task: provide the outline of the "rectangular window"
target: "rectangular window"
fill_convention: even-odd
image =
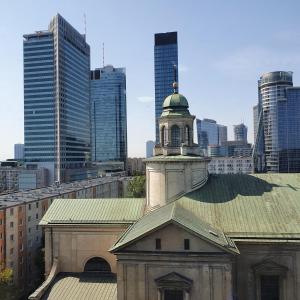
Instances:
[[[31,210],[31,204],[28,205],[28,210]]]
[[[39,203],[37,201],[36,203],[36,208],[40,207],[39,206]]]
[[[36,219],[40,218],[39,217],[38,213],[37,215],[36,213]]]
[[[12,216],[14,212],[14,209],[12,207],[10,210],[10,215]]]
[[[164,300],[184,300],[184,295],[182,290],[174,290],[168,289],[164,291]]]
[[[279,300],[279,276],[270,276],[264,275],[262,276],[261,277],[261,299],[264,300]]]
[[[184,250],[190,250],[190,240],[188,239],[184,239]]]
[[[14,251],[14,248],[10,248],[10,254],[12,255]]]
[[[0,225],[2,225],[2,219],[0,219]]]
[[[31,216],[28,216],[28,222],[32,221],[31,220]]]
[[[14,239],[14,235],[12,233],[10,236],[10,240],[13,241]]]
[[[155,240],[155,249],[160,250],[161,248],[161,240],[162,239],[158,238],[156,239]]]
[[[10,222],[10,228],[13,228],[14,224],[13,222]]]

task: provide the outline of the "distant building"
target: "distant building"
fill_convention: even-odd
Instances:
[[[155,85],[155,113],[156,135],[156,143],[160,142],[159,141],[159,135],[158,120],[162,112],[162,105],[164,100],[167,96],[173,92],[172,84],[174,81],[174,65],[177,66],[175,69],[177,80],[178,81],[178,52],[177,36],[177,32],[168,32],[166,33],[159,33],[155,34],[154,57],[154,63]]]
[[[153,151],[155,144],[155,142],[150,140],[146,142],[146,158],[152,157],[153,155]]]
[[[300,172],[300,87],[293,87],[292,72],[277,71],[263,74],[258,82],[259,94],[258,104],[254,108],[254,126],[255,142],[253,155],[254,155],[255,172]]]
[[[145,167],[144,158],[129,158],[127,159],[126,168],[129,176],[140,175],[145,174]]]
[[[92,161],[121,161],[126,162],[127,156],[127,124],[126,101],[126,76],[124,68],[115,68],[108,64],[107,66],[91,71],[91,80],[90,84],[91,94],[92,144]]]
[[[211,145],[214,147],[223,143],[227,142],[227,127],[219,124],[214,120],[210,119],[202,119],[204,120],[197,119],[196,122],[197,126],[197,130],[198,142],[200,148],[204,155],[208,155],[209,157],[208,150],[208,146]]]
[[[252,156],[241,157],[235,156],[237,157],[212,157],[211,160],[208,165],[208,170],[210,174],[249,174],[253,172],[253,160]]]
[[[244,141],[242,142],[247,143],[247,128],[242,122],[241,124],[235,125],[233,126],[234,130],[234,140],[237,141]]]
[[[14,147],[14,159],[17,160],[23,160],[24,158],[24,144],[17,143],[19,144],[15,144]]]
[[[50,183],[55,181],[64,182],[66,170],[84,168],[90,160],[91,143],[90,132],[90,92],[89,88],[90,56],[90,46],[86,43],[85,36],[77,31],[63,18],[58,13],[50,22],[48,30],[24,35],[23,48],[24,60],[24,113],[25,161],[26,165],[48,168]]]
[[[246,143],[242,141],[227,141],[221,145],[220,149],[221,156],[251,156],[252,154],[252,146],[250,143]]]

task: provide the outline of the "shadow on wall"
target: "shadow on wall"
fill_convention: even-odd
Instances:
[[[271,192],[274,187],[284,187],[284,185],[279,185],[270,183],[260,178],[254,176],[243,174],[228,174],[224,175],[210,175],[208,180],[206,184],[201,188],[186,195],[187,198],[195,200],[202,202],[213,203],[222,203],[230,201],[234,199],[239,195],[244,196],[261,196],[265,193]],[[288,185],[286,185],[287,188],[292,188]]]

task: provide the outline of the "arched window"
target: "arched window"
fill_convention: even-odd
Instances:
[[[103,258],[97,257],[93,257],[87,261],[84,268],[84,272],[96,272],[107,273],[111,273],[111,269],[109,263],[105,260]]]
[[[171,128],[171,145],[175,147],[179,147],[180,145],[180,129],[177,125],[173,125]]]
[[[164,146],[166,145],[166,131],[165,126],[162,126],[161,131],[161,145]]]
[[[189,146],[190,142],[190,129],[188,125],[186,125],[185,128],[185,141]]]

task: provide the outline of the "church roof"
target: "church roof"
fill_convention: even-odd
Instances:
[[[145,206],[145,199],[141,198],[116,198],[112,199],[55,199],[41,220],[40,225],[71,224],[100,224],[123,224],[133,223],[143,215]]]
[[[187,99],[181,94],[177,93],[174,93],[166,97],[163,103],[163,108],[176,107],[182,107],[187,108],[189,107]]]
[[[230,252],[239,253],[239,252],[234,243],[230,238],[226,237],[222,231],[213,227],[209,224],[205,222],[191,211],[185,208],[176,201],[175,201],[156,210],[146,215],[129,228],[113,247],[112,251],[118,250],[131,243],[149,234],[150,233],[171,223],[176,224],[197,235],[205,240]]]
[[[41,300],[72,300],[76,299],[95,300],[117,300],[117,281],[116,277],[100,276],[96,273],[95,275],[86,273],[59,273],[56,277],[50,288],[47,291],[42,297]]]

